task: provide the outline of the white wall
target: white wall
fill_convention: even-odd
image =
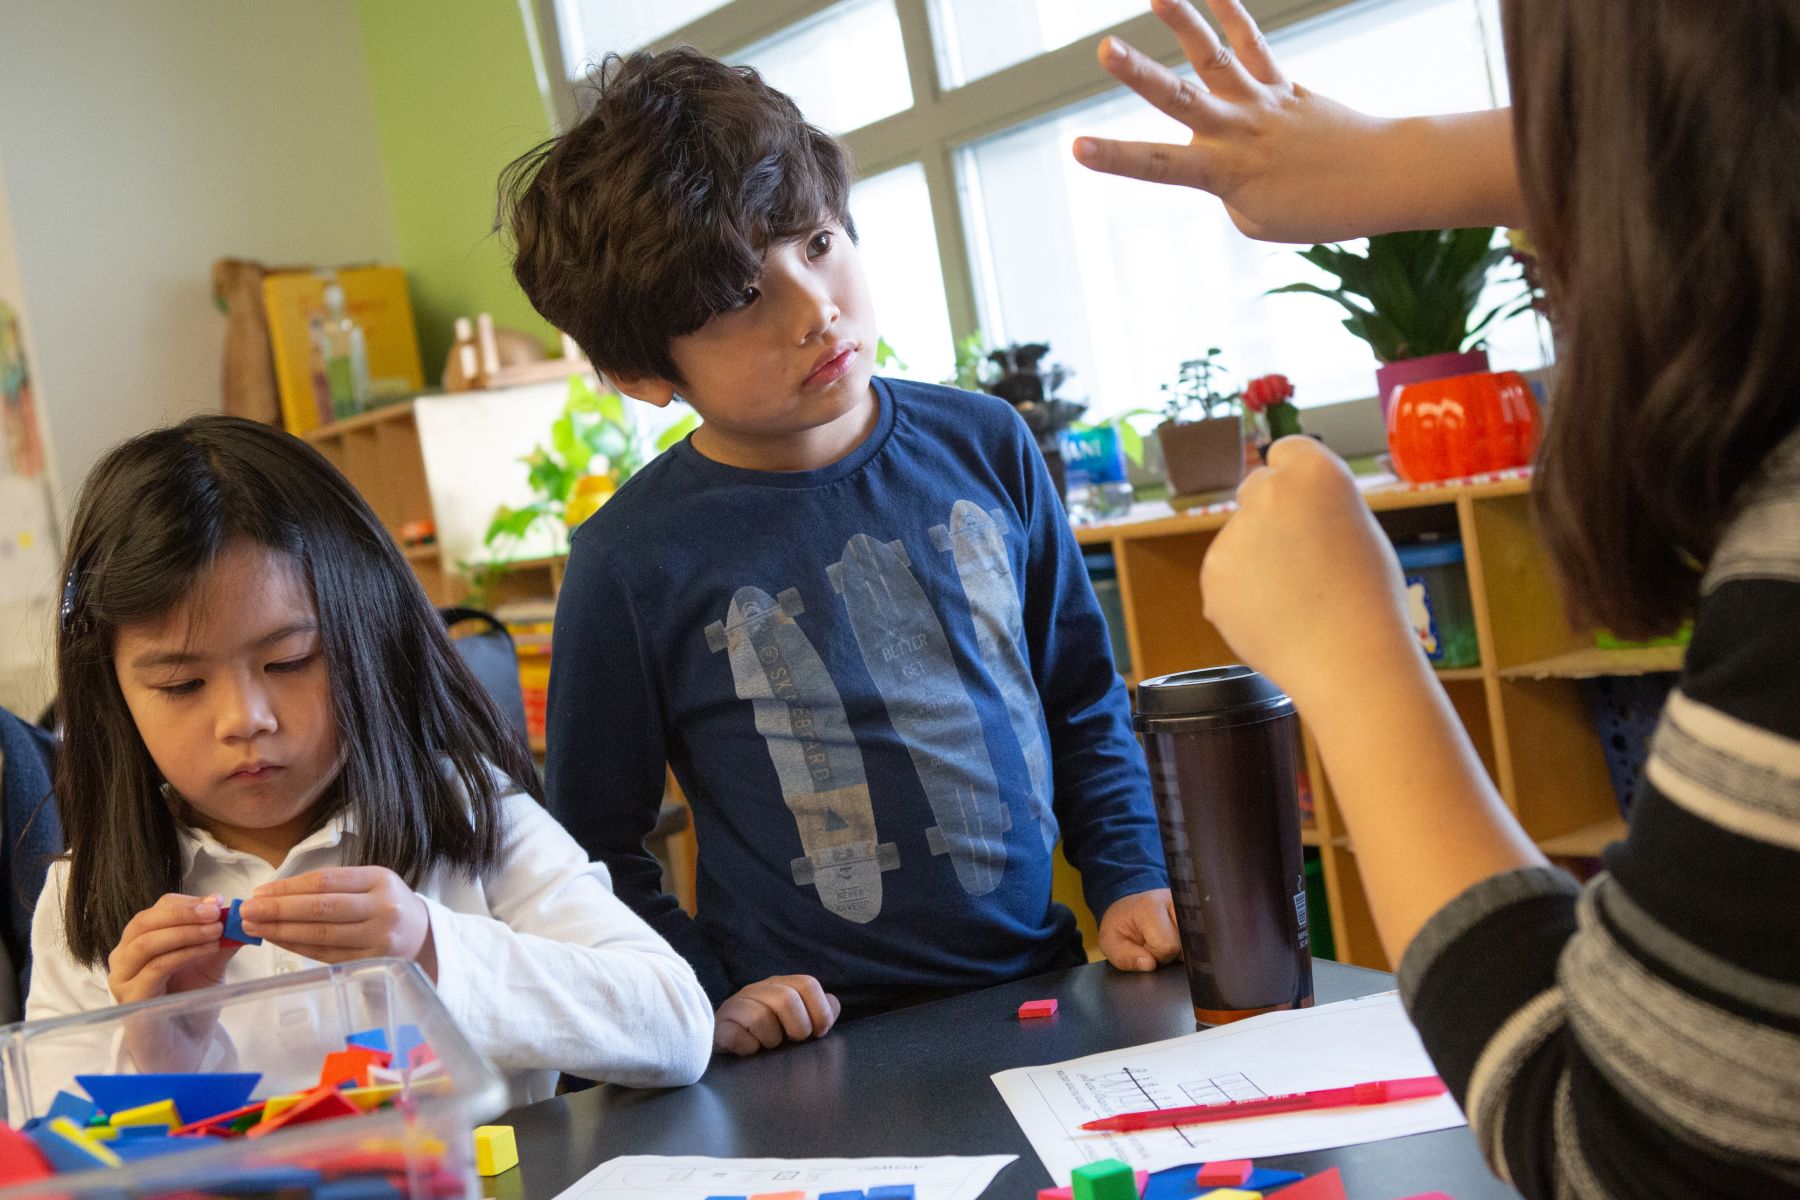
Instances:
[[[217,410],[225,320],[210,298],[210,266],[216,258],[233,255],[274,263],[331,264],[395,259],[395,248],[355,0],[255,3],[220,0],[0,0],[0,201],[10,200],[10,225],[0,207],[0,296],[25,313],[29,361],[50,447],[55,500],[62,521],[89,466],[111,443],[193,412]],[[49,615],[49,597],[28,607],[0,606],[0,704],[25,709],[50,688],[41,640]]]
[[[240,256],[276,263],[336,263],[393,259],[395,251],[355,0],[244,4],[234,0],[0,0],[0,155],[9,188],[23,287],[35,320],[36,370],[64,489],[74,488],[97,455],[120,438],[218,404],[224,319],[210,300],[209,270],[215,257]]]

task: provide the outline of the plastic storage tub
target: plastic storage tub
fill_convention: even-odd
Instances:
[[[1443,669],[1472,667],[1480,660],[1461,541],[1439,540],[1400,545],[1395,548],[1405,577],[1409,612],[1421,646],[1434,666]]]
[[[442,1066],[415,1082],[406,1069],[395,1107],[276,1130],[261,1138],[204,1139],[202,1148],[0,1188],[0,1200],[59,1197],[221,1197],[262,1194],[243,1182],[252,1168],[305,1167],[345,1180],[379,1175],[401,1181],[389,1195],[422,1198],[480,1197],[472,1156],[472,1130],[505,1109],[507,1090],[493,1067],[470,1045],[416,965],[397,959],[373,959],[265,980],[175,995],[143,1003],[0,1029],[6,1121],[15,1128],[47,1114],[59,1091],[81,1092],[74,1075],[201,1071],[261,1073],[252,1100],[307,1090],[317,1084],[325,1054],[342,1049],[349,1034],[380,1029],[390,1045],[400,1045],[402,1026],[415,1026]]]

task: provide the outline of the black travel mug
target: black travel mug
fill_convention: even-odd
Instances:
[[[1300,724],[1291,700],[1263,676],[1241,665],[1161,676],[1139,684],[1134,724],[1145,744],[1195,1016],[1199,1024],[1219,1024],[1269,1012],[1312,1006],[1313,988],[1299,817]]]

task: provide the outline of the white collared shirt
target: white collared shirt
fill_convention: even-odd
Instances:
[[[496,865],[476,880],[436,867],[416,890],[429,909],[437,963],[437,993],[471,1041],[503,1072],[516,1105],[553,1095],[557,1071],[633,1086],[679,1086],[700,1078],[711,1053],[713,1009],[688,963],[613,894],[606,868],[590,861],[573,839],[531,796],[517,792],[500,801],[502,841]],[[279,867],[226,847],[202,830],[182,830],[182,891],[190,895],[245,899],[261,884],[350,861],[356,831],[347,817],[337,817],[296,845]],[[25,1015],[31,1021],[114,1006],[105,969],[76,965],[66,946],[63,901],[69,863],[54,862],[32,923],[33,971]],[[314,968],[321,964],[266,942],[241,948],[226,966],[226,985]]]

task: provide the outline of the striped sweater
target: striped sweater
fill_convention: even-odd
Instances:
[[[1606,871],[1583,890],[1562,873],[1534,867],[1476,884],[1433,918],[1410,946],[1400,968],[1402,995],[1427,1047],[1466,1113],[1488,1162],[1530,1200],[1677,1200],[1800,1196],[1800,436],[1773,453],[1705,573],[1684,672],[1662,713],[1626,840],[1606,851]]]

